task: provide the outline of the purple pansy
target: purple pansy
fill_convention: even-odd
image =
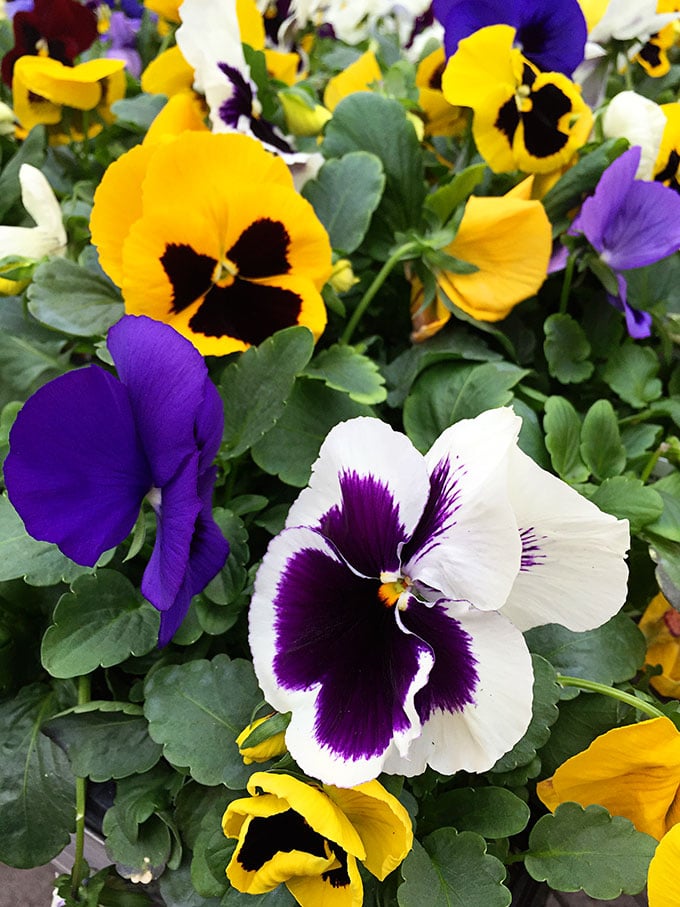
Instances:
[[[113,11],[110,16],[108,29],[104,37],[107,49],[104,56],[115,59],[123,59],[129,72],[136,78],[140,77],[142,66],[141,57],[137,49],[137,35],[141,20],[129,18],[123,11]]]
[[[592,196],[585,200],[580,211],[568,231],[569,236],[583,235],[598,253],[600,259],[614,274],[618,288],[618,296],[609,294],[610,302],[624,312],[629,333],[634,339],[650,336],[651,317],[648,313],[635,309],[628,303],[626,278],[622,272],[652,264],[680,250],[680,196],[673,190],[658,183],[635,179],[635,175],[640,162],[641,148],[635,145],[617,158],[604,172]]]
[[[167,644],[184,618],[193,595],[201,591],[223,566],[230,548],[212,517],[212,494],[216,472],[213,462],[223,434],[223,407],[215,386],[211,382],[203,359],[191,343],[169,326],[144,317],[125,316],[109,330],[108,344],[119,378],[95,365],[62,375],[40,388],[23,406],[10,433],[10,449],[4,468],[8,495],[32,537],[57,544],[64,554],[82,565],[93,566],[104,552],[122,542],[132,530],[145,496],[150,500],[158,518],[155,546],[142,580],[142,593],[161,613],[159,645]]]
[[[305,772],[328,783],[349,787],[375,777],[382,771],[415,776],[428,765],[444,773],[486,770],[521,737],[531,717],[533,674],[522,630],[554,620],[577,630],[595,627],[617,612],[625,597],[627,524],[605,514],[523,454],[515,444],[521,420],[508,409],[497,409],[449,427],[423,457],[406,437],[376,419],[360,418],[336,425],[323,444],[309,484],[291,507],[284,530],[272,541],[258,571],[250,613],[250,642],[256,673],[269,704],[292,715],[285,742]]]
[[[569,76],[583,60],[587,33],[586,22],[578,0],[546,0],[540,3],[524,0],[509,3],[505,0],[435,0],[433,5],[435,16],[445,29],[445,47],[447,58],[455,53],[460,40],[485,27],[498,24],[508,24],[516,29],[516,40],[524,55],[543,71],[560,72]]]

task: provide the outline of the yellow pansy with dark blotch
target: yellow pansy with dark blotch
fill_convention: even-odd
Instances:
[[[372,874],[383,880],[405,858],[412,846],[411,821],[404,807],[376,781],[345,789],[306,782],[284,774],[261,772],[252,775],[247,785],[251,796],[231,802],[223,818],[225,836],[239,839],[226,871],[228,879],[236,890],[253,894],[263,894],[284,883],[301,907],[362,907],[363,887],[356,861],[361,861]]]
[[[327,234],[310,205],[295,191],[288,167],[250,136],[191,131],[166,140],[135,147],[108,168],[97,190],[91,220],[92,241],[98,248],[102,267],[121,288],[127,312],[146,315],[169,324],[193,342],[203,355],[222,355],[256,345],[280,329],[298,324],[307,326],[317,339],[325,328],[326,314],[320,290],[332,271],[331,250]]]
[[[653,179],[680,193],[680,103],[673,102],[660,106],[666,117],[666,122],[653,172]]]
[[[450,58],[442,79],[442,90],[449,103],[473,108],[473,135],[479,151],[491,168],[497,172],[520,170],[530,173],[548,173],[567,163],[588,138],[593,122],[592,112],[582,99],[580,88],[561,73],[540,71],[514,47],[515,29],[507,25],[494,25],[479,30],[459,43],[457,52]]]
[[[442,77],[446,64],[444,48],[440,47],[428,54],[418,65],[416,75],[416,85],[418,89],[418,102],[423,115],[426,135],[458,135],[464,130],[468,119],[468,111],[451,105],[442,94]]]

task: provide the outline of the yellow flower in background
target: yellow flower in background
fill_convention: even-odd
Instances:
[[[374,83],[381,81],[382,73],[375,54],[369,50],[364,53],[344,70],[329,80],[324,91],[324,104],[331,112],[346,97],[354,93],[371,90]]]
[[[142,74],[140,80],[143,91],[153,94],[164,94],[170,97],[177,93],[192,90],[194,79],[194,70],[185,59],[179,47],[175,45],[161,53],[151,61]]]
[[[661,695],[674,698],[680,698],[680,612],[673,608],[662,593],[658,593],[649,604],[639,623],[639,628],[645,636],[647,643],[646,663],[650,665],[661,665],[662,673],[651,678],[650,683]]]
[[[283,882],[301,907],[359,907],[363,902],[363,886],[356,862],[361,861],[368,871],[381,880],[400,864],[413,846],[411,821],[404,807],[376,781],[345,789],[330,786],[309,784],[288,775],[260,772],[251,776],[248,783],[249,797],[230,802],[222,820],[225,836],[239,839],[226,872],[230,882],[238,891],[263,895]]]
[[[108,168],[96,192],[91,219],[92,242],[98,247],[101,266],[121,288],[128,314],[143,314],[172,325],[205,355],[225,355],[259,343],[278,330],[298,324],[308,327],[317,340],[326,325],[326,313],[320,290],[332,272],[329,238],[310,204],[295,191],[288,167],[250,136],[189,131],[167,140],[142,144],[130,150]]]
[[[91,60],[74,66],[66,66],[55,59],[42,56],[25,55],[16,60],[13,77],[14,112],[22,130],[26,133],[39,124],[47,125],[50,143],[57,144],[82,139],[100,132],[104,123],[112,122],[114,118],[110,111],[111,104],[125,96],[125,61],[105,58]]]
[[[464,130],[468,119],[467,109],[451,105],[442,94],[442,76],[446,65],[445,48],[441,47],[432,52],[419,63],[416,73],[416,85],[419,90],[419,105],[424,115],[425,135],[458,135]]]
[[[680,192],[680,103],[674,102],[661,105],[661,109],[665,116],[666,122],[662,136],[657,158],[654,167],[654,180],[662,183]]]
[[[545,173],[556,170],[571,160],[575,151],[585,143],[591,131],[593,120],[592,112],[582,99],[580,88],[561,73],[542,73],[514,47],[515,29],[507,25],[493,25],[479,30],[460,42],[457,51],[449,60],[442,79],[443,95],[451,104],[473,108],[473,134],[478,150],[491,169],[497,172],[520,170],[530,173]]]
[[[236,739],[236,744],[245,765],[264,762],[288,752],[285,742],[285,729],[254,745],[244,746],[248,738],[256,729],[260,728],[272,719],[278,713],[271,714],[258,719],[246,726]]]
[[[155,12],[163,20],[167,23],[180,23],[179,8],[183,0],[144,0],[144,6],[152,12]]]
[[[437,332],[450,319],[450,309],[440,294],[464,312],[480,321],[498,321],[506,317],[518,303],[534,295],[545,280],[552,247],[551,226],[542,204],[530,198],[532,179],[528,178],[503,197],[469,197],[459,229],[454,240],[442,250],[451,256],[478,266],[477,272],[465,274],[442,270],[435,274],[438,295],[429,307],[422,309],[422,286],[418,280],[413,283],[411,306],[413,327],[412,340],[421,341]]]
[[[680,820],[680,733],[670,719],[661,717],[611,730],[595,739],[588,749],[567,760],[551,777],[537,784],[537,795],[552,812],[563,802],[574,801],[583,806],[598,804],[604,807],[613,815],[619,815],[629,819],[639,831],[644,832],[659,840]]]

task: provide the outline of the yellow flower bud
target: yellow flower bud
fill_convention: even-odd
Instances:
[[[239,750],[245,765],[265,762],[277,756],[283,755],[287,750],[285,742],[285,730],[279,732],[255,745],[244,747],[243,745],[253,731],[276,716],[276,713],[272,713],[262,718],[258,719],[247,726],[236,739]]]
[[[323,105],[315,104],[310,100],[309,104],[298,93],[281,91],[279,97],[283,107],[289,131],[295,135],[302,136],[313,136],[319,134],[326,122],[331,118],[332,114]]]
[[[333,271],[329,279],[329,283],[337,293],[342,293],[346,292],[360,280],[354,274],[351,263],[347,258],[341,258],[336,261],[333,267]]]

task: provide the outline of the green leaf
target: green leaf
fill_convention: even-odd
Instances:
[[[80,710],[76,713],[55,717],[44,726],[43,732],[66,752],[76,775],[100,782],[146,772],[157,763],[161,755],[161,747],[149,738],[147,721],[142,715],[125,713],[125,704],[109,703],[117,708]]]
[[[525,858],[525,866],[531,876],[540,881],[547,881],[552,890],[565,891],[583,890],[590,896],[601,900],[618,898],[622,893],[635,894],[641,891],[646,883],[647,871],[658,841],[636,829],[629,820],[619,816],[612,817],[602,806],[592,805],[584,809],[576,803],[564,803],[551,815],[543,816],[535,825],[529,838],[529,852]]]
[[[213,897],[205,898],[197,892],[192,882],[189,862],[185,862],[177,870],[164,872],[159,880],[160,892],[166,907],[219,907],[220,899]]]
[[[214,512],[215,521],[230,544],[230,552],[224,566],[203,591],[203,595],[212,602],[223,606],[232,603],[242,593],[247,581],[247,572],[246,565],[249,559],[248,538],[248,533],[242,520],[228,509],[216,508]]]
[[[68,354],[63,352],[67,340],[35,322],[23,312],[21,299],[5,299],[0,306],[0,383],[6,387],[23,392],[22,397],[33,389],[38,379],[45,380],[63,373],[68,368]],[[0,396],[3,403],[12,398],[11,396],[5,400]],[[11,395],[16,398],[18,394]]]
[[[471,832],[457,833],[453,828],[441,828],[430,835],[423,841],[424,849],[415,846],[402,865],[401,870],[405,880],[398,890],[398,907],[442,907],[446,905],[461,907],[508,907],[512,899],[509,890],[502,884],[505,877],[505,868],[500,861],[486,852],[486,843],[482,837]]]
[[[660,497],[663,504],[663,510],[656,520],[647,524],[647,530],[674,542],[680,542],[680,473],[674,472],[654,483],[653,489]]]
[[[225,784],[233,788],[243,788],[255,767],[244,766],[235,741],[236,737],[250,721],[251,714],[261,698],[251,662],[243,660],[231,660],[221,653],[211,661],[199,660],[162,668],[153,673],[147,680],[145,688],[146,699],[144,708],[152,739],[163,745],[164,757],[177,766],[188,767],[193,779],[207,785]]]
[[[592,375],[595,366],[589,359],[591,348],[583,328],[568,314],[553,314],[547,318],[544,324],[545,339],[544,347],[549,373],[563,384],[582,382]]]
[[[595,491],[590,498],[600,509],[619,518],[629,520],[631,533],[637,533],[661,516],[664,504],[663,499],[653,486],[645,486],[640,479],[628,476],[615,476],[604,481]]]
[[[220,896],[224,895],[229,885],[225,870],[232,857],[236,844],[236,840],[226,838],[223,832],[218,818],[213,827],[204,827],[198,837],[193,852],[191,867],[191,877],[196,890],[205,897]]]
[[[222,451],[229,457],[238,457],[259,441],[275,424],[284,411],[296,377],[308,363],[313,351],[314,345],[312,334],[307,328],[296,326],[276,333],[257,347],[251,347],[225,369],[219,388],[225,403],[225,429]]]
[[[466,831],[475,832],[485,838],[498,838],[507,837],[520,833],[527,825],[530,815],[530,810],[526,803],[510,791],[499,787],[466,787],[445,792],[439,795],[433,803],[431,808],[426,810],[423,818],[427,823],[428,827],[445,825],[454,827],[458,831]],[[419,828],[421,820],[419,816]]]
[[[458,206],[464,203],[483,179],[486,172],[486,167],[484,163],[472,165],[455,174],[452,180],[428,195],[425,201],[425,208],[437,215],[442,224],[446,223]]]
[[[111,281],[90,271],[70,260],[58,258],[43,263],[36,268],[32,282],[27,291],[29,310],[36,320],[49,327],[67,334],[84,337],[103,335],[124,315],[124,308],[120,292]]]
[[[21,198],[21,190],[19,180],[19,169],[23,163],[28,163],[40,169],[45,161],[45,150],[47,143],[47,134],[44,126],[37,126],[32,129],[20,145],[18,150],[3,169],[0,178],[0,219],[4,218],[7,213]]]
[[[167,825],[159,816],[153,815],[138,826],[135,840],[130,840],[125,834],[121,826],[115,822],[115,811],[110,809],[104,817],[103,830],[106,837],[106,850],[109,857],[126,870],[126,875],[131,873],[142,874],[149,869],[156,877],[162,873],[170,857],[172,842],[170,831]]]
[[[148,772],[118,780],[116,784],[114,805],[107,811],[104,821],[104,830],[107,834],[114,829],[119,829],[119,835],[125,838],[131,843],[136,843],[139,833],[139,827],[157,812],[164,812],[169,805],[171,797],[181,786],[183,779],[166,764],[161,762]]]
[[[36,684],[22,689],[15,698],[0,703],[0,725],[3,729],[0,768],[0,861],[19,868],[29,868],[47,863],[65,847],[75,826],[75,781],[67,758],[60,748],[40,732],[41,724],[59,710],[54,693],[44,685]]]
[[[156,645],[159,625],[159,613],[143,598],[126,577],[112,570],[100,570],[96,575],[79,577],[72,585],[71,591],[60,598],[53,615],[53,625],[48,628],[43,639],[41,654],[44,667],[55,677],[67,678],[89,673],[99,666],[108,667],[121,663],[131,655],[144,655]]]
[[[319,219],[328,232],[331,245],[334,250],[346,255],[356,250],[362,242],[369,226],[372,215],[379,203],[385,186],[385,178],[381,161],[376,155],[362,150],[346,153],[342,158],[325,161],[316,178],[305,183],[302,194],[312,205]]]
[[[255,895],[238,891],[230,886],[220,902],[221,907],[296,907],[297,903],[284,884],[281,884],[267,894]]]
[[[116,119],[118,124],[133,128],[145,133],[157,115],[167,102],[167,98],[161,94],[148,94],[142,92],[134,97],[122,99],[113,103],[110,108]]]
[[[530,650],[550,662],[558,673],[580,677],[610,685],[627,680],[632,677],[643,663],[646,650],[645,638],[631,618],[624,614],[617,614],[599,628],[583,632],[575,632],[555,623],[529,630],[525,635]]]
[[[582,458],[589,470],[597,479],[601,480],[619,475],[626,466],[626,451],[621,441],[616,414],[609,400],[597,400],[589,409],[585,416],[581,430],[581,441],[580,450]]]
[[[553,467],[559,476],[566,481],[576,483],[585,482],[589,475],[588,469],[583,462],[580,455],[580,443],[581,421],[577,412],[571,403],[561,396],[552,396],[546,401],[544,424],[546,446],[550,454]]]
[[[318,455],[321,444],[332,427],[341,421],[363,415],[373,415],[369,407],[355,402],[346,394],[333,390],[318,381],[302,378],[297,381],[289,398],[285,412],[274,428],[252,449],[252,456],[256,464],[267,473],[278,475],[282,481],[293,486],[302,487],[308,483],[312,465]]]
[[[76,564],[60,552],[56,545],[37,541],[27,534],[22,521],[5,495],[0,497],[0,582],[23,577],[29,585],[46,586],[53,585],[61,581],[70,582],[81,575],[91,573],[93,568],[85,567]]]
[[[370,358],[349,345],[336,344],[320,352],[310,363],[303,373],[308,377],[322,380],[330,388],[346,393],[356,402],[369,405],[383,402],[386,398],[385,380],[381,374],[378,365]]]
[[[624,401],[637,408],[644,408],[651,402],[658,399],[662,393],[662,385],[657,376],[659,371],[659,360],[653,349],[629,342],[619,347],[610,354],[601,374],[607,383]]]
[[[512,388],[529,372],[507,362],[488,363],[473,365],[454,362],[441,362],[429,368],[416,379],[411,392],[405,401],[403,415],[405,430],[414,445],[422,452],[428,450],[444,429],[462,419],[474,417],[487,410],[508,404],[512,399]]]

